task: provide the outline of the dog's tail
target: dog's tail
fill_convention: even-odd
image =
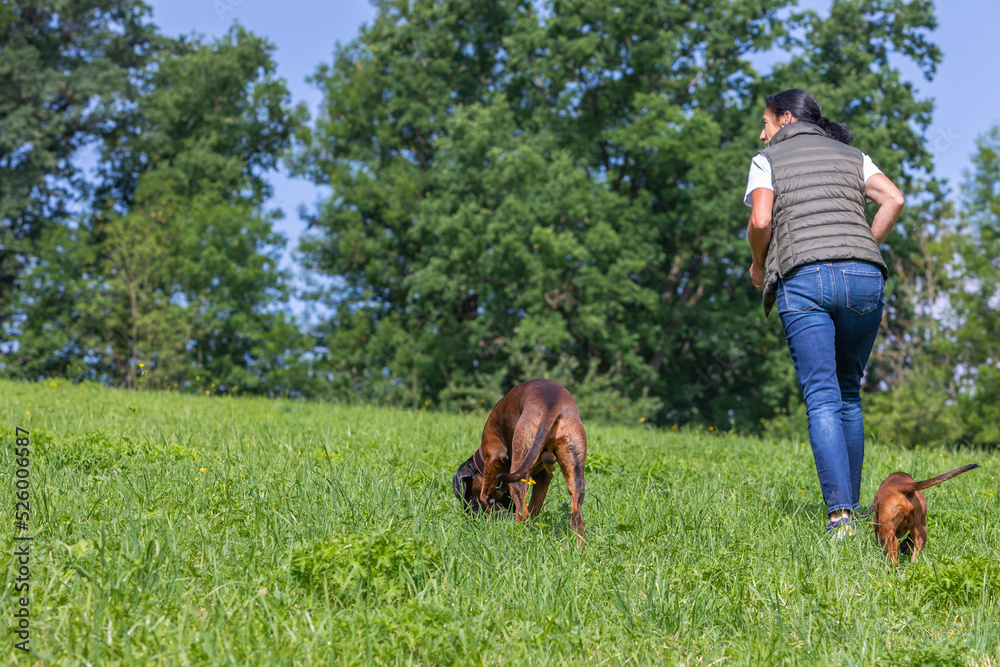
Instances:
[[[973,463],[958,468],[938,476],[923,481],[915,482],[899,487],[903,493],[910,493],[928,488],[941,483],[968,471],[980,467],[978,463]]]
[[[542,424],[536,433],[535,438],[528,452],[523,460],[520,468],[509,473],[501,473],[496,477],[500,480],[507,483],[518,481],[526,478],[537,461],[543,446],[549,435],[555,428],[561,417],[561,413],[557,413],[548,424]]]

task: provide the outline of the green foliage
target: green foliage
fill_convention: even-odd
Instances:
[[[143,451],[127,437],[104,433],[99,430],[82,434],[70,442],[63,442],[60,446],[44,448],[36,453],[44,456],[53,467],[66,467],[83,474],[119,469],[132,461],[134,457],[146,458]]]
[[[963,186],[964,208],[967,225],[961,229],[955,240],[955,253],[961,286],[950,297],[957,325],[952,339],[954,346],[952,353],[956,366],[957,379],[962,387],[959,399],[961,416],[966,424],[968,441],[993,447],[1000,445],[1000,326],[1000,185],[1000,125],[979,139],[976,152],[972,158],[973,169]]]
[[[917,562],[891,570],[865,523],[852,540],[830,541],[811,452],[796,440],[758,439],[692,428],[675,431],[601,426],[582,413],[589,435],[584,513],[587,542],[581,550],[568,524],[568,494],[558,471],[539,517],[521,525],[506,517],[468,516],[451,493],[450,477],[477,446],[484,417],[274,400],[112,390],[85,384],[0,382],[0,411],[32,434],[31,505],[33,619],[31,645],[37,659],[60,664],[482,664],[535,655],[554,665],[594,662],[648,664],[996,664],[1000,626],[1000,537],[993,520],[1000,506],[993,482],[1000,473],[1000,453],[868,445],[861,500],[869,501],[884,475],[902,469],[922,479],[975,460],[983,467],[925,492],[929,503],[927,549]],[[16,560],[11,549],[0,552],[0,568],[13,579]],[[14,470],[14,448],[0,449],[0,467]],[[20,659],[8,642],[4,662]]]
[[[1000,312],[1000,192],[1000,128],[996,128],[979,139],[972,170],[963,187],[964,204],[959,224],[944,228],[936,241],[926,244],[915,263],[923,288],[915,300],[925,311],[907,334],[906,363],[895,373],[897,380],[893,392],[875,399],[870,421],[883,438],[903,443],[970,444],[994,448],[1000,443]]]
[[[598,373],[597,360],[592,360],[586,373],[579,381],[574,375],[579,363],[573,356],[562,354],[554,365],[543,347],[511,348],[508,364],[491,375],[481,373],[468,378],[467,384],[453,378],[439,396],[439,405],[447,409],[488,413],[496,402],[515,384],[536,377],[544,377],[563,384],[571,391],[580,409],[602,423],[633,424],[648,421],[658,412],[662,401],[646,394],[631,399],[622,396],[612,375]]]
[[[887,393],[872,394],[865,402],[865,419],[868,432],[882,442],[902,445],[911,447],[915,445],[945,446],[961,442],[966,434],[966,426],[955,403],[954,384],[948,375],[954,370],[948,366],[936,367],[922,366],[907,372],[893,390]]]
[[[272,45],[237,25],[213,44],[159,37],[142,4],[8,2],[0,6],[0,76],[10,84],[0,107],[0,325],[5,336],[0,373],[19,378],[53,377],[199,392],[235,391],[314,396],[466,411],[486,409],[511,386],[530,377],[548,376],[567,385],[594,419],[609,422],[699,423],[748,431],[777,416],[769,432],[793,435],[802,430],[798,393],[779,327],[763,319],[746,273],[745,209],[739,201],[765,95],[795,85],[815,92],[829,117],[849,123],[858,143],[908,195],[908,209],[885,249],[891,266],[885,334],[869,368],[868,385],[896,390],[871,399],[873,431],[894,442],[966,442],[992,445],[1000,441],[997,357],[997,132],[983,138],[965,191],[965,227],[943,234],[950,213],[923,138],[934,104],[917,96],[896,65],[909,60],[929,80],[942,56],[928,38],[937,23],[930,0],[834,0],[828,19],[779,0],[485,2],[379,1],[375,20],[314,74],[327,102],[311,128],[275,71]],[[280,247],[267,179],[295,136],[300,140],[294,168],[334,193],[314,214],[301,249],[307,267],[335,279],[306,297],[334,307],[336,315],[311,332],[287,314],[287,274],[277,268]],[[61,202],[81,184],[71,159],[75,150],[95,139],[102,143],[99,184],[86,192],[94,208],[70,215]],[[924,307],[949,292],[953,320],[928,317]],[[763,76],[749,63],[763,51],[779,58]]]
[[[800,402],[785,409],[780,410],[772,417],[761,424],[762,430],[765,435],[778,439],[793,441],[808,441],[808,420],[804,402]],[[868,413],[866,410],[866,418]]]
[[[1000,594],[1000,568],[994,563],[984,558],[969,557],[960,559],[949,557],[941,558],[930,567],[916,569],[909,583],[913,590],[922,592],[924,600],[932,603],[946,600],[951,603],[961,606],[974,606],[985,596],[995,596]]]
[[[141,377],[146,386],[201,391],[237,390],[288,393],[317,389],[296,359],[310,347],[310,340],[278,309],[287,295],[285,273],[277,268],[283,239],[272,227],[279,214],[262,208],[269,191],[264,172],[273,169],[304,111],[291,108],[285,83],[276,77],[271,45],[237,26],[213,45],[180,42],[159,53],[132,116],[105,143],[100,199],[93,214],[80,216],[76,225],[60,225],[42,235],[36,246],[36,262],[26,274],[17,323],[10,328],[19,348],[6,361],[5,373],[23,378],[56,377],[83,363],[91,379],[135,386]]]
[[[67,202],[84,189],[74,157],[80,148],[104,136],[123,119],[136,95],[134,81],[148,64],[150,54],[165,42],[148,20],[150,8],[139,0],[78,2],[74,0],[6,0],[0,7],[0,78],[4,89],[0,101],[0,298],[0,325],[12,315],[12,304],[21,274],[31,263],[34,242],[55,222],[68,217]]]
[[[958,641],[950,640],[935,645],[927,646],[917,642],[910,648],[899,651],[902,656],[897,663],[902,667],[965,667],[970,664],[968,647]]]
[[[758,296],[748,280],[749,250],[742,235],[747,213],[740,200],[756,141],[764,94],[795,86],[810,88],[823,102],[826,115],[849,122],[866,150],[908,191],[929,192],[927,216],[942,208],[921,131],[930,121],[931,102],[918,100],[890,61],[902,56],[931,77],[941,54],[926,38],[935,21],[930,2],[837,0],[827,20],[809,12],[779,20],[790,4],[781,0],[675,2],[550,2],[540,10],[533,2],[380,2],[375,20],[313,77],[326,96],[324,113],[303,136],[298,169],[335,192],[313,216],[302,250],[309,268],[341,278],[335,289],[315,294],[337,310],[323,332],[331,370],[347,389],[382,401],[418,405],[475,398],[475,387],[506,388],[527,376],[519,358],[534,357],[539,375],[569,372],[571,386],[598,375],[623,400],[650,398],[657,424],[699,422],[746,429],[796,401],[797,392],[778,327],[761,317]],[[787,58],[762,78],[748,62],[752,54],[774,47],[787,51]],[[899,256],[912,254],[901,242]]]
[[[179,40],[158,52],[154,66],[147,71],[137,107],[127,120],[107,137],[103,151],[103,182],[97,193],[100,201],[110,197],[112,206],[120,207],[132,204],[143,180],[155,180],[154,190],[171,191],[185,198],[216,191],[225,201],[240,201],[258,207],[272,192],[264,176],[276,167],[294,131],[307,112],[302,104],[292,109],[285,80],[277,76],[272,44],[235,23],[226,35],[209,44]]]
[[[291,573],[302,585],[318,594],[326,595],[343,606],[356,605],[385,605],[412,598],[421,593],[439,571],[441,558],[434,546],[425,541],[404,536],[402,527],[390,524],[381,529],[358,534],[342,534],[301,547],[291,555]]]

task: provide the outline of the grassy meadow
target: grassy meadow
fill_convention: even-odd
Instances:
[[[873,443],[868,447],[862,501],[869,502],[883,476],[900,469],[923,479],[975,460],[983,467],[929,490],[928,547],[918,563],[889,570],[867,524],[854,538],[838,542],[825,536],[819,487],[809,448],[800,441],[738,437],[705,430],[665,431],[590,425],[585,504],[586,548],[578,548],[568,524],[568,494],[558,473],[540,518],[527,523],[465,515],[449,488],[453,471],[477,447],[485,414],[464,416],[274,400],[114,391],[98,387],[0,382],[4,429],[2,504],[8,516],[14,514],[14,427],[31,431],[31,658],[14,649],[10,629],[0,659],[12,663],[160,665],[209,664],[598,664],[769,665],[773,664],[1000,665],[1000,532],[997,528],[1000,453],[903,448]],[[15,561],[10,521],[1,562],[5,579],[4,626],[13,628]]]

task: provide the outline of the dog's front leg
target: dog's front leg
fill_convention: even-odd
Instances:
[[[899,545],[898,540],[894,532],[888,532],[888,534],[883,537],[885,552],[887,556],[891,567],[895,568],[898,564],[898,557]]]
[[[494,494],[498,483],[498,475],[503,471],[503,467],[504,460],[494,456],[486,455],[484,462],[483,482],[480,492],[479,500],[481,504],[488,512],[492,512],[495,504]]]
[[[528,516],[526,497],[527,484],[522,481],[518,480],[509,483],[511,497],[514,503],[516,512],[516,521],[523,522]]]
[[[551,472],[544,470],[531,478],[535,481],[532,489],[531,496],[527,511],[531,517],[537,517],[539,514],[553,476]]]
[[[486,474],[483,478],[483,484],[480,491],[479,500],[482,507],[488,512],[492,512],[495,502],[493,496],[493,492],[496,486],[497,481],[496,476]]]

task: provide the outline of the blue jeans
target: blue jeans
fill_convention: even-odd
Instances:
[[[881,323],[884,285],[883,276],[879,268],[866,262],[838,261],[800,266],[779,281],[776,303],[807,410],[809,436],[823,496],[829,512],[844,509],[855,510],[860,504],[860,486],[864,453],[864,429],[861,406],[860,386],[863,373]]]

